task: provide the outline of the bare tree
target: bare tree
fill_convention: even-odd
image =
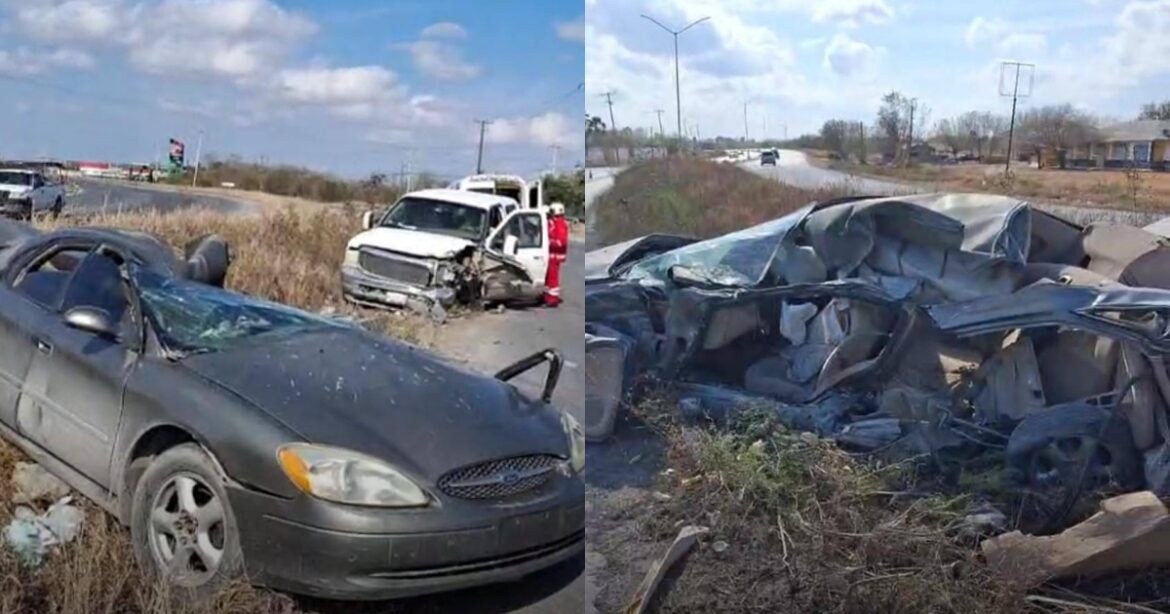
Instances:
[[[929,124],[930,110],[927,106],[896,91],[891,91],[882,97],[882,105],[879,109],[877,121],[878,132],[883,142],[883,152],[897,159],[901,158],[911,145],[910,140],[916,135],[924,136],[926,128]]]
[[[1154,102],[1148,103],[1143,105],[1140,113],[1138,119],[1149,120],[1170,120],[1170,99],[1160,103]]]
[[[1051,148],[1059,153],[1067,149],[1090,142],[1098,136],[1098,122],[1097,118],[1066,103],[1059,105],[1052,105],[1031,109],[1022,115],[1019,126],[1022,142],[1029,144],[1036,149]],[[1064,166],[1064,158],[1060,155],[1060,165]]]
[[[832,119],[825,122],[822,127],[820,134],[823,145],[826,149],[844,156],[847,132],[848,129],[846,120]]]
[[[933,128],[932,137],[945,145],[951,150],[952,155],[957,156],[961,148],[970,141],[970,137],[964,132],[958,119],[947,119],[945,118],[938,121]]]

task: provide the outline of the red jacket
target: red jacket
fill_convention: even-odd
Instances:
[[[548,222],[549,228],[550,253],[556,255],[563,255],[567,254],[569,241],[569,228],[566,219],[562,216],[550,217]]]

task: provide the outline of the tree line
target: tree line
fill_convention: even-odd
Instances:
[[[854,159],[864,163],[872,155],[881,154],[884,161],[898,163],[910,160],[913,145],[925,142],[956,157],[964,154],[985,161],[1006,156],[1010,120],[1008,115],[986,111],[973,110],[929,124],[931,109],[895,90],[882,97],[882,104],[872,123],[842,119],[826,120],[817,134],[800,136],[794,146],[827,150],[837,157]],[[1099,139],[1103,127],[1115,122],[1065,103],[1028,108],[1018,112],[1012,137],[1015,152],[1030,154],[1045,148],[1065,150]],[[1137,115],[1137,119],[1170,120],[1170,101],[1145,103]]]

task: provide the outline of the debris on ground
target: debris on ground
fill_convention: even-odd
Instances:
[[[70,488],[66,483],[36,463],[26,462],[17,462],[14,467],[11,482],[13,490],[11,501],[17,504],[30,504],[40,501],[56,501],[69,494]]]
[[[1165,506],[1153,492],[1144,491],[1124,494],[1101,501],[1100,512],[1054,536],[1030,536],[1014,531],[982,542],[981,549],[990,566],[1008,576],[1035,586],[1047,580],[1080,576],[1089,577],[1159,565],[1170,564],[1170,517]]]
[[[666,574],[695,544],[700,538],[708,533],[709,528],[700,526],[689,525],[682,528],[664,555],[653,564],[630,602],[624,610],[624,614],[643,614],[647,609],[661,581]]]
[[[1045,534],[1058,531],[1097,495],[1143,490],[1170,492],[1170,376],[1162,359],[1170,352],[1170,240],[1157,230],[1107,223],[1079,226],[1013,197],[978,194],[928,194],[900,197],[853,197],[813,204],[776,220],[704,241],[653,234],[586,255],[586,380],[600,384],[587,400],[585,430],[590,439],[603,440],[612,432],[618,411],[648,385],[674,393],[681,417],[720,425],[747,407],[768,407],[787,428],[833,439],[843,448],[895,461],[913,459],[952,479],[968,462],[996,455],[1002,483],[1030,501],[1028,510],[1011,514],[1014,524]],[[995,515],[972,518],[972,527],[992,530],[1000,518]]]
[[[57,501],[44,513],[38,514],[31,508],[22,505],[16,509],[13,518],[5,529],[5,542],[20,558],[25,565],[31,567],[38,567],[53,547],[73,541],[79,535],[84,519],[84,513],[79,507],[72,505],[72,497],[67,496]]]

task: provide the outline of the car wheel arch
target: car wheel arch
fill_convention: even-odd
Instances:
[[[222,464],[214,452],[198,437],[188,429],[172,424],[159,424],[144,430],[130,447],[120,471],[121,481],[118,493],[120,517],[123,522],[129,522],[134,490],[152,459],[166,451],[183,444],[193,443],[199,446],[223,476],[229,480]]]

